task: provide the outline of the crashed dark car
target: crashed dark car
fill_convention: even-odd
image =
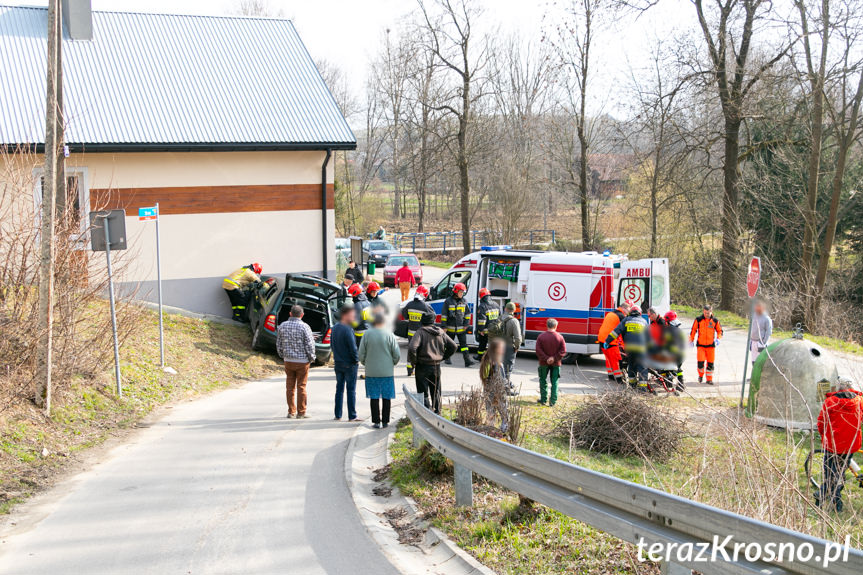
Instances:
[[[276,351],[276,334],[278,326],[288,319],[291,307],[296,304],[304,308],[303,321],[311,327],[315,341],[316,358],[315,365],[323,365],[330,361],[332,351],[330,344],[331,328],[336,320],[340,306],[344,303],[346,296],[340,285],[319,277],[302,274],[287,274],[284,279],[263,275],[262,281],[253,291],[249,312],[250,327],[252,334],[252,348],[258,351]]]

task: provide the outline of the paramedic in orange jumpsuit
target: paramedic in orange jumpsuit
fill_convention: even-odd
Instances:
[[[701,383],[706,374],[706,382],[712,386],[714,373],[715,351],[723,335],[723,331],[719,321],[713,316],[712,307],[706,303],[703,307],[703,313],[695,319],[690,334],[690,346],[695,345],[697,349],[698,382]]]
[[[619,383],[624,383],[623,374],[620,366],[622,338],[616,338],[607,348],[602,350],[605,358],[608,379],[617,381]],[[608,336],[629,313],[631,306],[628,302],[623,302],[617,309],[606,314],[599,330],[597,341],[600,345],[604,343]]]

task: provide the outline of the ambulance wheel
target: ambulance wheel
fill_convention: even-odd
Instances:
[[[574,353],[568,353],[562,358],[561,363],[564,365],[576,365],[580,356]]]

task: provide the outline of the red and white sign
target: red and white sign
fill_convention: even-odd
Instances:
[[[563,283],[559,282],[555,282],[549,285],[548,291],[548,295],[551,300],[556,301],[560,301],[566,298],[566,288]]]
[[[630,301],[637,304],[641,302],[642,296],[642,291],[640,287],[636,284],[631,284],[624,287],[623,292],[623,296],[625,301]]]
[[[760,276],[761,270],[759,257],[753,257],[749,265],[747,276],[747,290],[749,298],[753,298],[756,294],[758,290],[760,282]]]
[[[650,266],[645,268],[630,268],[626,269],[626,273],[625,278],[645,278],[651,276],[651,270]]]

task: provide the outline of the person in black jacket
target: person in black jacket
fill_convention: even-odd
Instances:
[[[439,414],[441,407],[441,379],[440,362],[446,360],[455,352],[457,347],[455,343],[441,327],[435,325],[436,314],[432,312],[423,314],[421,321],[421,327],[411,338],[408,348],[408,360],[415,368],[417,393],[423,393],[425,406]]]
[[[477,356],[477,360],[481,360],[487,348],[488,340],[489,328],[500,321],[500,307],[490,298],[490,291],[486,288],[481,288],[479,292],[480,300],[476,312],[476,321],[477,329],[476,338],[478,343]]]
[[[445,300],[441,315],[441,324],[451,338],[457,341],[459,346],[458,350],[463,355],[465,367],[471,367],[475,363],[470,359],[467,343],[467,330],[470,323],[470,312],[468,304],[465,300],[466,286],[462,283],[456,283],[451,296]],[[447,359],[446,363],[450,366],[451,360]]]
[[[416,288],[414,299],[406,304],[402,310],[402,317],[407,320],[407,337],[410,340],[416,332],[420,329],[423,315],[428,314],[436,315],[433,309],[424,299],[429,296],[429,291],[427,287],[421,285]],[[410,360],[407,361],[407,375],[412,376],[414,367]]]
[[[348,263],[348,267],[345,273],[345,277],[349,277],[355,284],[361,284],[365,280],[364,275],[362,271],[352,259]]]
[[[681,390],[685,389],[682,366],[685,358],[685,352],[687,339],[682,327],[681,323],[677,318],[677,313],[672,310],[667,312],[664,317],[665,321],[665,327],[663,332],[664,346],[664,350],[673,358],[677,365],[677,370],[676,374],[677,380],[676,389]]]
[[[648,322],[641,316],[641,309],[635,305],[630,311],[628,316],[610,333],[603,345],[604,349],[610,346],[615,339],[621,337],[624,344],[624,348],[627,358],[627,373],[630,386],[641,391],[647,391],[648,372],[645,364],[646,356],[650,342],[650,330]]]

